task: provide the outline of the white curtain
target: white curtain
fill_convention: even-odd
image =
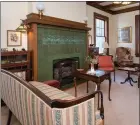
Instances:
[[[105,37],[96,37],[96,47],[99,47],[99,53],[103,53],[104,47],[103,49],[103,44],[105,41]]]

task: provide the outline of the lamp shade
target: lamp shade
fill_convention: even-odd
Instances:
[[[15,30],[21,32],[26,32],[27,30],[27,28],[22,25],[21,25]]]
[[[26,32],[27,31],[27,27],[28,26],[24,25],[23,21],[18,28],[15,30],[21,32]]]
[[[103,48],[109,48],[109,46],[107,42],[104,42],[103,44]]]
[[[44,10],[45,8],[44,4],[42,2],[38,2],[36,5],[37,10]]]

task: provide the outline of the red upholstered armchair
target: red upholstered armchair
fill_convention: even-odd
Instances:
[[[115,80],[115,67],[113,61],[112,57],[113,59],[113,56],[109,55],[111,56],[106,55],[108,56],[104,55],[100,55],[98,58],[98,69],[104,70],[107,71],[114,72],[114,82]]]

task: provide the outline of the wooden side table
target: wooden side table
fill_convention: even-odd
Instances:
[[[76,71],[73,73],[74,77],[75,92],[75,97],[77,97],[77,89],[76,78],[79,78],[87,80],[87,94],[88,92],[88,81],[92,81],[96,83],[97,87],[97,90],[100,90],[100,85],[104,80],[108,79],[109,81],[109,85],[108,98],[110,102],[111,100],[110,96],[111,84],[111,74],[112,73],[101,70],[96,70],[96,74],[89,73],[92,71],[90,70],[85,70],[83,71],[79,72],[81,71]],[[99,93],[98,95],[98,108],[99,106]]]
[[[131,86],[133,86],[132,82],[135,83],[137,83],[137,81],[134,81],[131,76],[130,77],[131,72],[138,72],[138,68],[137,70],[134,66],[134,68],[132,67],[119,67],[118,70],[127,71],[128,73],[128,75],[124,82],[121,82],[121,84],[123,84],[127,82],[128,80]]]

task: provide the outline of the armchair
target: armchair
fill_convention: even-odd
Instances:
[[[98,69],[105,70],[105,71],[114,72],[114,83],[115,81],[115,65],[114,67],[113,58],[112,60],[113,56],[109,55],[100,55],[98,58]]]
[[[118,66],[123,67],[128,66],[132,66],[133,64],[133,56],[131,56],[131,49],[130,48],[122,47],[118,47],[116,50],[116,61]]]

